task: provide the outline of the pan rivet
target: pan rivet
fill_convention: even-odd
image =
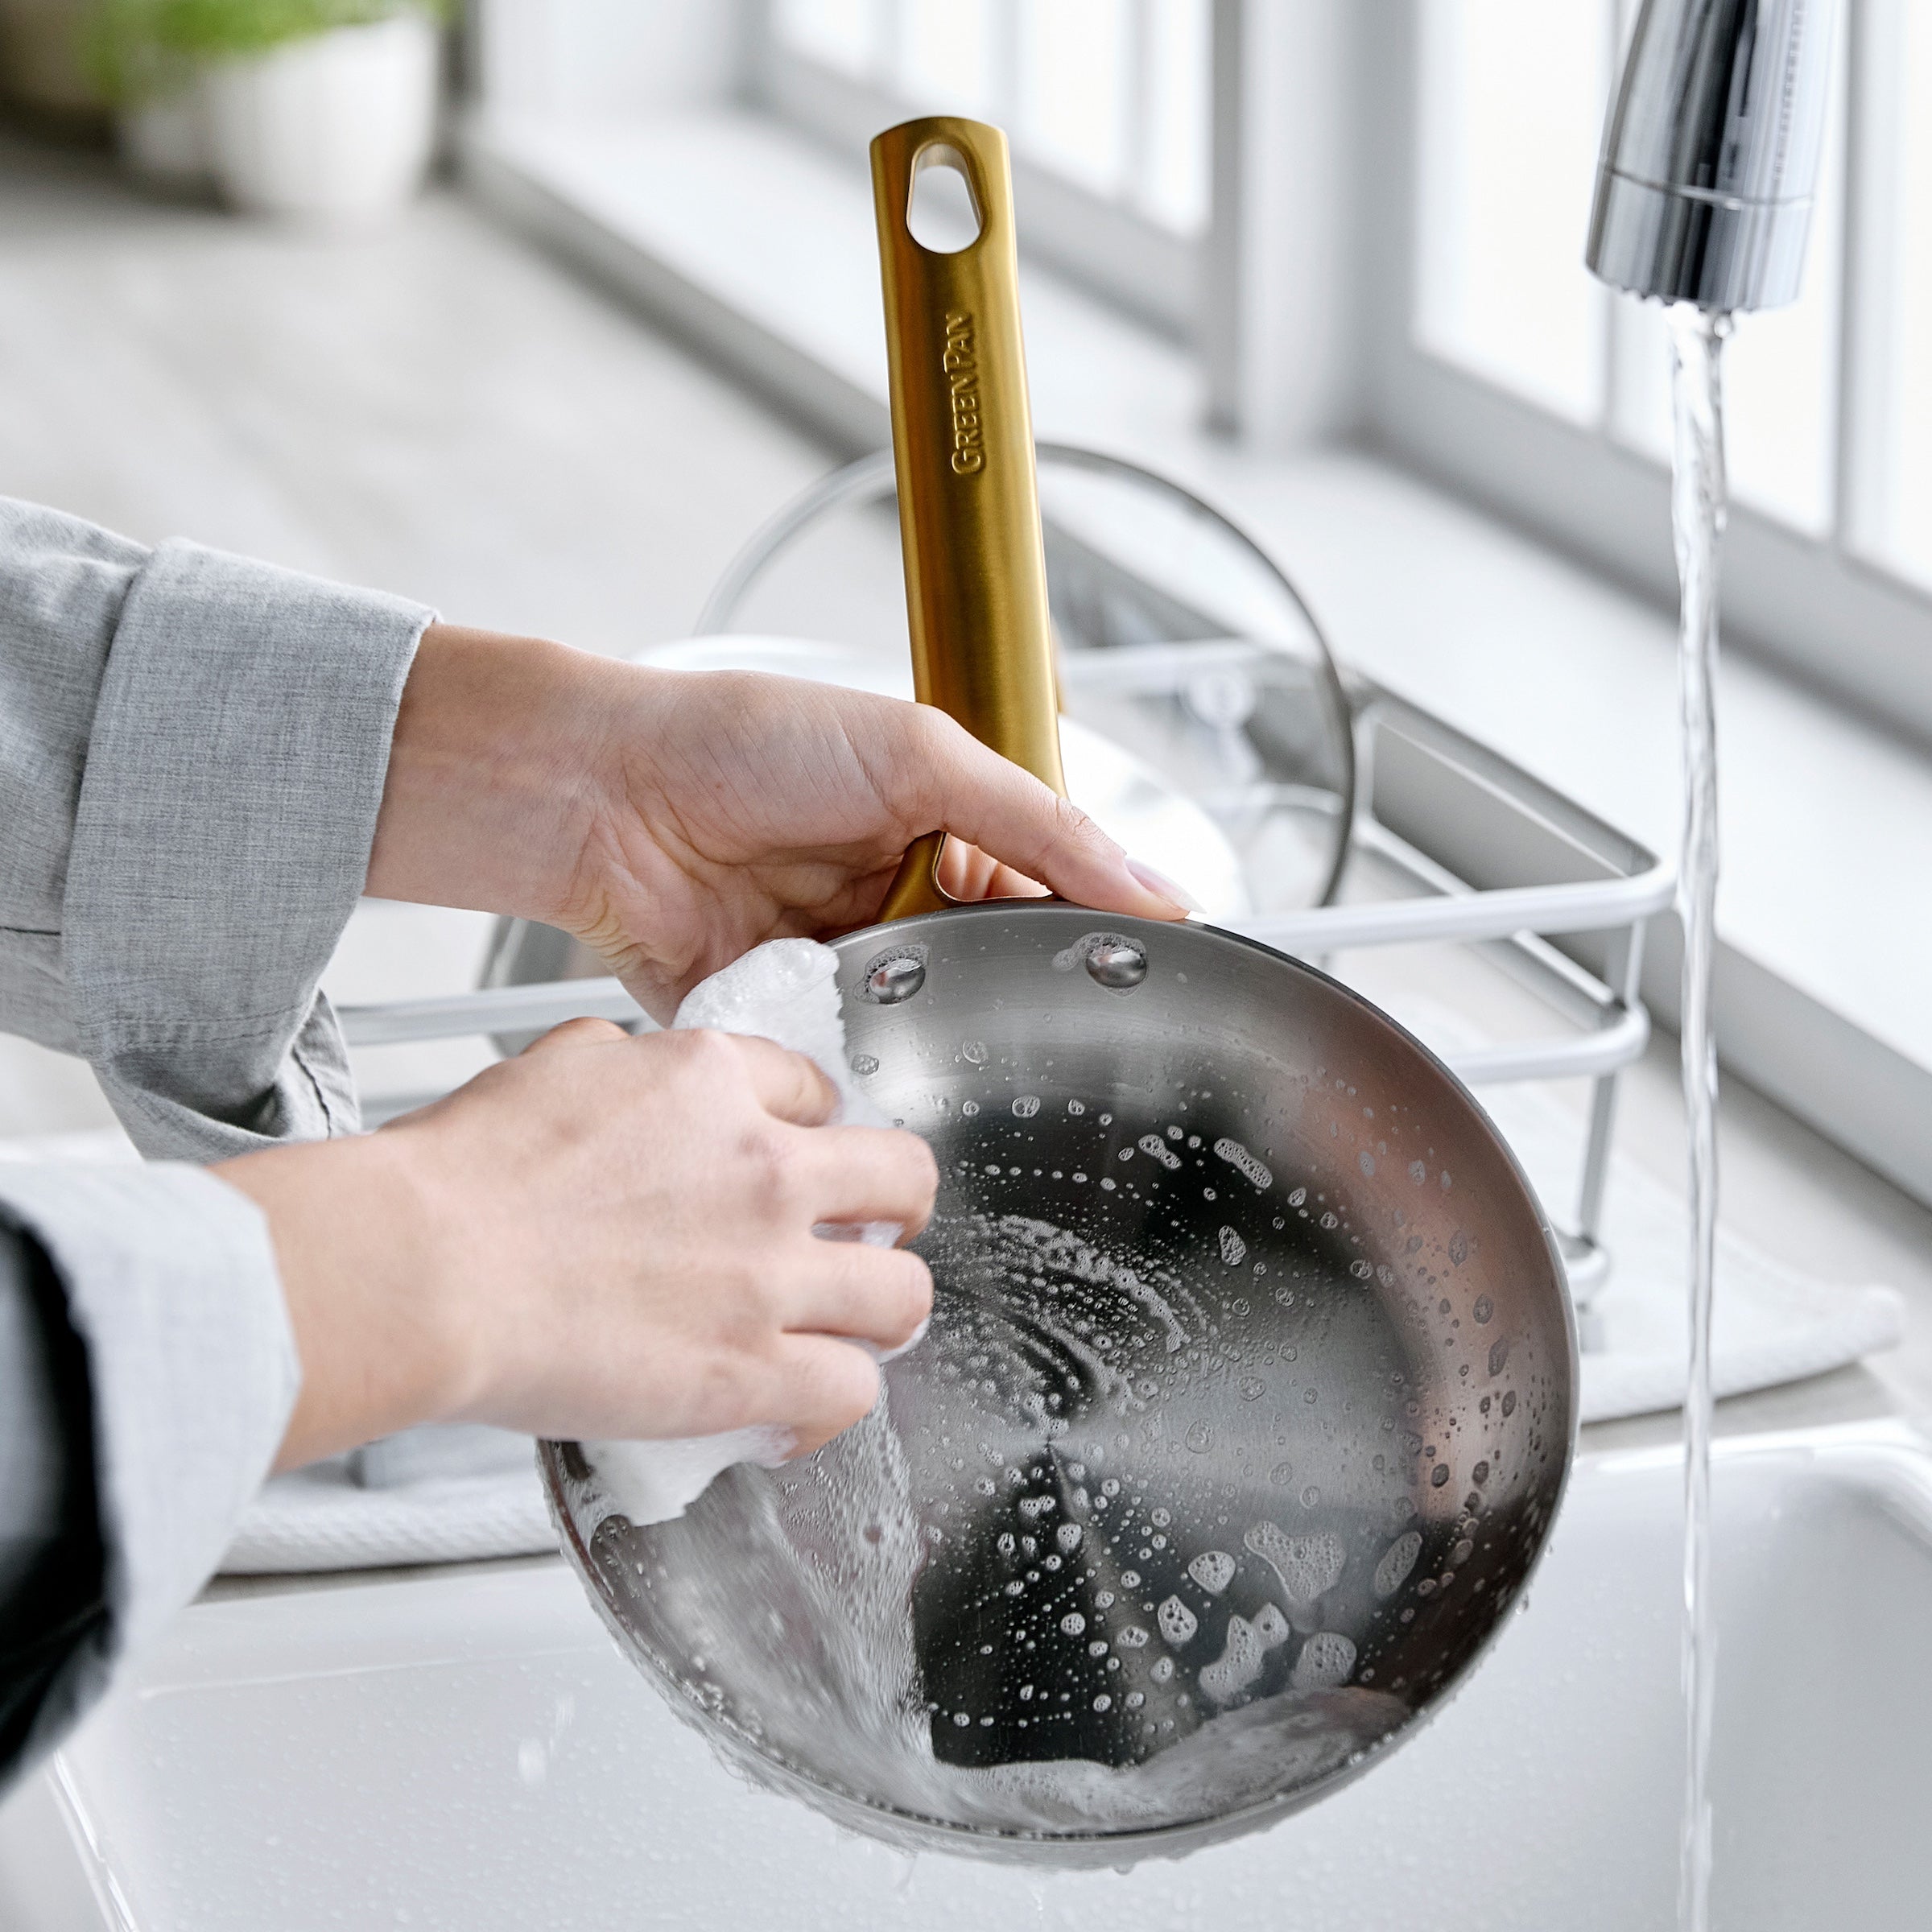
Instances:
[[[1137,985],[1145,979],[1148,968],[1147,955],[1141,947],[1125,937],[1110,936],[1096,941],[1088,951],[1085,963],[1087,972],[1097,984],[1109,989],[1125,990]]]
[[[926,977],[926,968],[922,960],[904,954],[894,956],[875,965],[867,975],[865,989],[867,997],[878,1004],[896,1004],[906,1001],[920,990]]]

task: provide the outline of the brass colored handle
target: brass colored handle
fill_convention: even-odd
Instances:
[[[1018,292],[1017,259],[1008,142],[997,127],[942,115],[910,121],[879,134],[871,147],[888,346],[893,430],[915,696],[942,708],[980,741],[1064,795],[1044,555]],[[956,254],[929,250],[910,235],[907,215],[919,168],[943,157],[966,175],[980,225],[976,239]],[[883,920],[910,916],[948,903],[935,877],[944,835],[934,832],[910,848],[881,912]]]

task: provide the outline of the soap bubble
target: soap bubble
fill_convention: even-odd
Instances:
[[[1347,1637],[1334,1632],[1321,1631],[1311,1635],[1304,1644],[1290,1673],[1290,1684],[1298,1690],[1337,1688],[1346,1683],[1354,1669],[1357,1654],[1356,1645]]]
[[[1219,1595],[1232,1579],[1236,1567],[1236,1560],[1226,1552],[1210,1550],[1198,1555],[1188,1564],[1188,1574],[1203,1588],[1211,1594]]]
[[[1156,1613],[1158,1626],[1163,1638],[1170,1646],[1177,1649],[1184,1646],[1195,1633],[1199,1627],[1198,1620],[1191,1610],[1177,1596],[1170,1595],[1159,1604]]]
[[[1393,1594],[1406,1579],[1414,1567],[1421,1550],[1422,1540],[1420,1532],[1412,1530],[1398,1537],[1389,1547],[1377,1563],[1372,1585],[1377,1598],[1385,1598]]]
[[[1308,1606],[1318,1600],[1340,1580],[1346,1563],[1346,1552],[1339,1538],[1329,1531],[1292,1537],[1274,1523],[1265,1521],[1250,1526],[1242,1539],[1248,1550],[1263,1558],[1275,1571],[1290,1603]]]
[[[1272,1172],[1242,1144],[1231,1138],[1224,1137],[1216,1141],[1213,1150],[1217,1157],[1232,1166],[1259,1191],[1265,1191],[1272,1183]]]

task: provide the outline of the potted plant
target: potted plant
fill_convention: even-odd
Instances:
[[[245,210],[332,224],[361,223],[394,211],[419,187],[434,142],[444,0],[104,0],[99,28],[102,70],[122,106],[122,146],[134,167],[152,177],[184,181],[204,169],[230,204]]]
[[[106,106],[85,61],[85,31],[91,0],[0,0],[0,97],[22,118],[44,132],[84,137],[99,134]]]

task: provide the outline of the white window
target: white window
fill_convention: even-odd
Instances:
[[[767,107],[847,149],[893,121],[917,113],[957,112],[998,123],[1010,134],[1024,245],[1170,330],[1190,331],[1199,299],[1201,249],[1210,207],[1210,0],[773,0],[756,49],[754,88]]]
[[[1860,327],[1856,336],[1856,380],[1864,398],[1850,486],[1857,500],[1860,535],[1872,555],[1922,584],[1932,584],[1932,10],[1920,0],[1866,0],[1863,13],[1860,220],[1856,245],[1860,266]]]
[[[954,109],[1000,123],[1011,136],[1022,250],[1200,351],[1215,419],[1267,449],[1315,434],[1359,437],[1668,601],[1675,592],[1667,512],[1666,357],[1660,312],[1597,284],[1581,263],[1604,111],[1637,0],[480,0],[490,97],[517,101],[535,89],[557,130],[634,105],[639,118],[691,98],[768,116],[862,164],[872,135],[909,114]],[[1786,310],[1741,317],[1727,361],[1733,518],[1724,568],[1726,630],[1866,710],[1932,740],[1932,0],[1844,0],[1832,122],[1801,299]]]
[[[1385,440],[1617,568],[1655,579],[1666,557],[1652,506],[1669,452],[1668,357],[1661,310],[1596,283],[1581,262],[1598,145],[1633,0],[1410,0],[1410,97],[1384,88],[1378,113],[1409,127],[1410,221],[1402,328],[1383,330],[1383,354],[1369,378],[1369,409]],[[1739,530],[1727,564],[1728,605],[1743,631],[1922,731],[1932,730],[1932,8],[1920,0],[1848,0],[1802,294],[1790,308],[1740,317],[1726,365],[1729,464]],[[1632,527],[1652,532],[1637,556]]]
[[[1666,338],[1660,308],[1619,296],[1584,270],[1578,212],[1590,206],[1600,129],[1616,67],[1620,10],[1615,0],[1434,0],[1425,7],[1422,33],[1416,341],[1433,353],[1642,452],[1664,459],[1670,444]],[[1807,534],[1824,534],[1834,523],[1839,291],[1843,264],[1843,60],[1801,295],[1792,308],[1742,319],[1726,365],[1729,460],[1733,493]]]

